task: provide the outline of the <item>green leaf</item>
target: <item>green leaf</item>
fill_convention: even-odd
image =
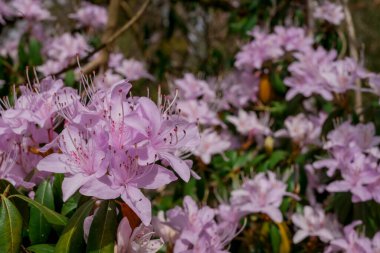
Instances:
[[[281,236],[279,231],[276,225],[272,224],[270,226],[270,237],[272,248],[272,249],[274,253],[279,252],[279,249],[281,241]]]
[[[103,201],[95,215],[91,226],[88,239],[88,243],[86,252],[91,253],[114,253],[114,243],[116,239],[117,221],[116,206],[114,201]]]
[[[272,87],[274,88],[274,90],[280,94],[285,94],[287,88],[286,87],[279,73],[275,72],[272,72],[271,77],[270,75]]]
[[[57,225],[65,226],[67,223],[68,218],[56,212],[33,200],[25,196],[21,195],[13,195],[12,197],[20,198],[21,199],[27,202],[31,205],[39,210],[44,216],[48,222],[52,224]]]
[[[68,71],[65,75],[64,80],[64,82],[65,84],[72,87],[76,83],[75,74],[73,70]]]
[[[29,208],[27,203],[19,199],[14,199],[13,202],[23,218],[23,223],[24,227],[27,227],[28,226],[29,214]],[[19,194],[21,194],[11,183],[3,179],[1,179],[0,182],[0,194],[1,192],[2,194],[9,185],[9,190],[8,194],[9,196]]]
[[[19,252],[22,236],[22,219],[21,215],[17,209],[14,205],[10,200],[3,196],[2,197],[0,212],[0,252],[15,253]]]
[[[38,245],[34,245],[27,248],[28,250],[33,252],[36,253],[53,253],[55,249],[55,245],[49,244],[36,244]]]
[[[82,246],[84,242],[83,237],[83,224],[84,220],[88,215],[92,208],[95,201],[91,199],[80,207],[74,214],[63,231],[58,241],[54,253],[59,253],[83,252],[82,250]]]
[[[70,213],[78,207],[79,202],[81,195],[80,196],[79,192],[77,192],[72,196],[64,203],[62,207],[61,214],[66,215]]]
[[[37,244],[46,242],[50,233],[51,229],[51,225],[47,221],[40,210],[32,206],[30,211],[29,232],[29,237],[32,244]],[[54,210],[54,201],[53,192],[51,184],[47,181],[43,181],[39,186],[36,192],[35,201],[45,206],[50,209]]]
[[[28,64],[28,54],[26,50],[25,49],[26,42],[25,41],[25,36],[22,36],[19,43],[18,48],[18,54],[19,70],[21,71],[25,71],[25,66],[29,65]]]
[[[31,39],[29,43],[29,61],[32,66],[36,66],[41,65],[43,61],[42,59],[41,50],[42,46],[40,42],[35,39]]]
[[[273,152],[268,160],[268,162],[269,168],[273,168],[280,162],[286,159],[288,155],[289,155],[287,151],[279,150]]]
[[[54,175],[54,177],[52,185],[53,192],[55,205],[55,209],[56,211],[61,210],[63,202],[62,197],[63,199],[62,188],[62,183],[64,178],[64,174],[60,174],[58,173]]]

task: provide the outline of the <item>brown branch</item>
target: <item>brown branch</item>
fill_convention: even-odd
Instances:
[[[103,64],[107,62],[108,58],[109,50],[110,45],[119,37],[133,25],[142,15],[146,9],[150,1],[151,0],[146,0],[135,15],[128,21],[125,25],[115,32],[110,33],[114,30],[114,24],[116,27],[117,21],[117,13],[120,1],[121,0],[113,0],[110,4],[108,14],[109,12],[109,19],[106,30],[102,38],[102,44],[97,48],[84,57],[79,59],[79,63],[83,63],[90,59],[94,55],[100,51],[100,55],[91,62],[86,65],[83,69],[83,73],[88,73],[94,70]],[[53,76],[57,76],[66,72],[78,66],[78,63],[74,63],[56,73],[52,74]]]
[[[349,48],[350,56],[357,62],[359,62],[359,53],[357,47],[357,38],[352,16],[350,10],[348,6],[348,0],[343,0],[343,5],[347,29],[349,40]],[[363,102],[361,90],[361,83],[359,79],[356,83],[355,100],[355,110],[358,115],[362,114],[361,113]],[[363,121],[363,115],[361,115],[359,120]]]
[[[313,36],[315,27],[314,12],[314,4],[315,4],[313,0],[307,0],[307,7],[306,5],[307,11],[307,29],[308,35]]]

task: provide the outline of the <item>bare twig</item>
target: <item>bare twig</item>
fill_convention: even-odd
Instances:
[[[350,56],[357,62],[359,62],[359,53],[357,47],[357,38],[352,16],[350,10],[348,6],[348,0],[343,0],[343,5],[345,16],[345,18],[349,40],[349,48]],[[355,100],[355,110],[358,115],[362,114],[361,113],[363,101],[362,98],[361,87],[361,83],[359,79],[356,83]],[[363,116],[361,115],[359,120],[363,121]]]
[[[106,31],[102,39],[102,44],[97,48],[84,57],[79,59],[79,63],[85,62],[98,52],[101,52],[100,55],[91,62],[84,66],[82,71],[85,73],[88,73],[94,70],[103,64],[107,62],[108,58],[109,50],[107,50],[114,41],[118,38],[134,24],[142,15],[146,9],[150,1],[151,0],[146,0],[135,15],[122,27],[115,32],[114,32],[117,22],[117,13],[120,2],[120,0],[112,0],[109,7],[109,21],[107,22],[107,26]],[[74,63],[56,73],[51,75],[56,76],[66,72],[78,66],[78,63]]]
[[[308,34],[312,36],[314,33],[315,21],[313,16],[314,12],[314,1],[312,0],[307,0],[307,7],[306,5],[307,11],[307,29]]]

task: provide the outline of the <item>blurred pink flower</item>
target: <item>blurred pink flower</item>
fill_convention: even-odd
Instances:
[[[276,175],[272,172],[268,172],[266,173],[259,173],[252,179],[248,179],[244,181],[241,187],[231,192],[231,205],[238,209],[241,212],[246,214],[261,213],[267,214],[270,218],[276,222],[282,222],[283,219],[282,214],[279,208],[285,196],[291,196],[295,197],[294,195],[286,191],[287,185],[276,179]]]
[[[330,246],[325,252],[329,253],[332,252],[342,252],[342,251],[346,252],[355,253],[373,253],[372,244],[371,240],[363,235],[359,235],[354,229],[354,228],[362,223],[361,221],[355,221],[349,225],[344,228],[344,237],[342,238],[335,239],[330,242]]]
[[[205,164],[209,164],[211,162],[211,158],[213,155],[222,153],[227,150],[230,146],[231,144],[229,140],[225,138],[225,136],[219,134],[213,130],[209,128],[208,128],[201,133],[200,143],[193,152],[193,154],[201,158],[201,159]]]
[[[295,226],[299,228],[295,234],[292,241],[296,244],[302,241],[307,237],[311,236],[315,236],[319,237],[322,242],[328,242],[334,239],[339,236],[339,232],[340,228],[338,224],[333,215],[325,215],[324,211],[319,207],[313,208],[309,206],[305,206],[302,214],[297,213],[292,215],[292,221]]]
[[[16,12],[14,13],[19,16],[31,21],[38,21],[49,20],[53,19],[53,18],[48,10],[42,6],[42,4],[40,0],[12,0],[12,4],[13,8],[15,8]]]
[[[247,112],[242,109],[239,109],[238,114],[238,116],[228,116],[227,119],[230,122],[234,125],[239,133],[245,135],[250,135],[254,136],[259,135],[268,135],[272,132],[271,131],[268,126],[269,124],[269,116],[270,115],[266,114],[262,116],[264,117],[258,118],[255,112]]]
[[[82,2],[80,8],[74,13],[69,15],[69,17],[77,21],[77,26],[91,27],[95,29],[101,29],[106,25],[107,21],[107,10],[105,7],[97,5],[87,2]]]
[[[215,98],[215,93],[214,91],[210,89],[209,84],[205,81],[195,78],[194,74],[186,73],[182,79],[178,79],[174,81],[175,85],[179,88],[180,93],[179,94],[181,99],[191,100],[192,99],[196,99],[200,97],[205,101],[209,101]]]
[[[311,115],[306,116],[305,114],[301,113],[299,115],[287,117],[285,121],[285,129],[280,130],[275,133],[275,137],[290,137],[294,143],[297,143],[301,148],[305,148],[309,144],[317,145],[321,144],[320,140],[320,136],[322,131],[322,127],[327,117],[326,113],[321,113],[317,116]]]
[[[343,9],[344,8],[340,5],[326,0],[320,5],[315,8],[313,16],[318,19],[324,20],[330,23],[335,25],[339,25],[344,19],[345,17]]]

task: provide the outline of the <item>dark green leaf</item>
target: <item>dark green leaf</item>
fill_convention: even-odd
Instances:
[[[11,197],[16,197],[21,199],[27,202],[31,205],[39,210],[44,216],[49,223],[56,225],[60,225],[65,226],[67,223],[68,218],[50,209],[43,205],[42,205],[36,201],[33,200],[25,196],[21,195],[14,195]]]
[[[75,75],[74,71],[71,70],[69,71],[65,74],[64,80],[65,84],[72,87],[76,82]]]
[[[14,253],[18,253],[20,248],[21,241],[22,235],[22,219],[21,215],[17,209],[11,201],[3,196],[2,197],[0,212],[0,252]]]
[[[36,66],[41,65],[43,61],[42,59],[41,50],[42,46],[40,42],[35,39],[31,39],[29,43],[29,61],[32,66]]]
[[[21,214],[23,218],[23,223],[24,227],[27,227],[28,226],[29,214],[29,209],[28,204],[20,199],[16,199],[12,201]],[[3,179],[1,179],[0,182],[0,194],[1,192],[2,194],[9,185],[9,190],[8,194],[9,196],[19,194],[21,194],[11,183]]]
[[[91,199],[80,207],[74,214],[63,231],[58,241],[54,253],[65,253],[78,252],[82,252],[82,246],[84,242],[83,237],[83,225],[84,219],[88,216],[93,206],[94,202],[95,201]]]
[[[31,251],[35,253],[53,253],[55,248],[55,245],[47,244],[36,244],[38,245],[34,245],[27,248],[30,252]]]
[[[46,242],[51,230],[51,226],[38,208],[32,206],[30,212],[29,233],[29,237],[32,244],[37,244]],[[54,211],[54,201],[53,192],[51,184],[47,181],[43,181],[39,186],[36,192],[35,200],[41,204]]]
[[[95,215],[91,226],[88,239],[87,252],[94,253],[114,253],[114,243],[116,239],[117,221],[116,206],[114,201],[103,201]]]
[[[70,213],[78,207],[79,201],[81,196],[78,191],[77,193],[76,193],[72,196],[63,204],[61,212],[64,215],[66,215]]]
[[[277,227],[275,224],[271,224],[270,227],[270,237],[272,248],[272,249],[274,253],[279,252],[280,245],[281,241],[281,236]]]

